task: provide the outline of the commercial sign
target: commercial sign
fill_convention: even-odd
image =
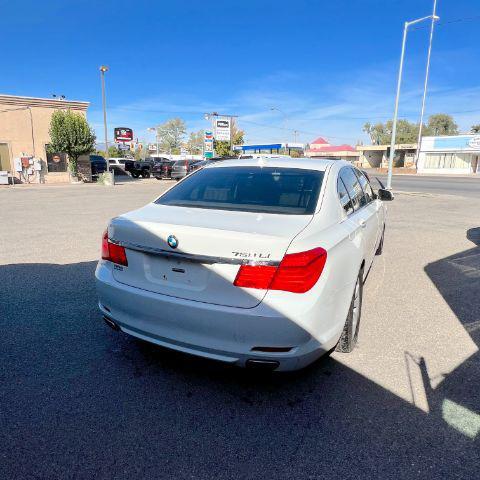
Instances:
[[[215,124],[215,139],[218,141],[225,141],[230,142],[230,138],[231,122],[230,118],[226,117],[220,117],[215,119],[214,126]]]
[[[424,137],[422,140],[421,151],[475,151],[480,151],[480,135],[458,135],[454,136],[430,137]]]
[[[472,148],[478,150],[480,149],[480,136],[475,136],[469,140],[468,145]]]
[[[126,151],[130,149],[130,146],[125,144],[126,143],[120,143],[122,144],[118,144],[118,149],[124,151]]]
[[[204,138],[204,157],[207,158],[212,158],[214,153],[213,134],[211,131],[205,131]]]
[[[114,141],[117,142],[129,142],[133,141],[133,130],[129,128],[125,127],[116,127],[114,130]]]
[[[148,145],[148,151],[151,152],[157,152],[157,148],[156,144],[151,144],[153,143],[149,144]]]

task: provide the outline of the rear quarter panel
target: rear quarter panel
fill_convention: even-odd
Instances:
[[[306,328],[314,329],[310,332],[313,336],[323,335],[318,340],[325,342],[329,337],[340,335],[345,322],[358,273],[364,257],[363,244],[360,237],[355,232],[356,228],[345,215],[338,199],[337,186],[338,170],[343,166],[343,162],[339,167],[335,165],[327,172],[320,206],[313,218],[306,228],[295,237],[288,249],[288,253],[292,253],[310,250],[317,247],[323,247],[327,252],[327,260],[321,276],[316,285],[306,294],[298,294],[283,292],[279,295],[275,292],[268,292],[266,300],[273,301],[278,309],[285,312],[292,308],[303,311],[306,316]]]

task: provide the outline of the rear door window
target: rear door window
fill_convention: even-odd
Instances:
[[[340,172],[340,176],[346,188],[353,205],[354,210],[360,209],[362,205],[365,201],[364,198],[364,194],[361,186],[359,180],[354,171],[351,167],[344,167]]]
[[[340,201],[342,207],[345,211],[348,216],[350,214],[354,212],[353,204],[348,193],[346,188],[341,178],[339,176],[337,183],[337,188]]]
[[[179,184],[168,191],[157,200],[156,204],[238,211],[305,215],[314,213],[324,174],[322,171],[288,168],[263,167],[254,166],[250,167],[220,167],[201,169],[197,170]]]
[[[372,188],[367,178],[364,173],[356,169],[355,168],[355,172],[359,180],[361,186],[364,193],[364,204],[367,204],[371,202],[375,199],[375,196]]]

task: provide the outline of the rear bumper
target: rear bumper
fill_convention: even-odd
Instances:
[[[172,179],[177,179],[185,177],[187,174],[188,173],[181,171],[183,172],[172,172],[171,175],[170,175]]]
[[[96,270],[96,282],[100,309],[104,315],[116,322],[122,331],[136,337],[171,349],[244,367],[249,359],[279,361],[279,366],[276,370],[283,371],[300,369],[331,349],[336,344],[337,338],[321,344],[294,320],[286,317],[262,303],[254,308],[246,309],[209,304],[176,298],[147,291],[121,284],[112,277],[111,263],[100,261]],[[288,353],[251,352],[253,347],[270,347],[293,347]]]

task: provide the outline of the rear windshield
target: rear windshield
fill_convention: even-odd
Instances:
[[[235,167],[209,168],[198,170],[156,200],[156,204],[189,207],[239,211],[305,215],[314,213],[324,173],[322,171],[288,168],[260,167]]]

